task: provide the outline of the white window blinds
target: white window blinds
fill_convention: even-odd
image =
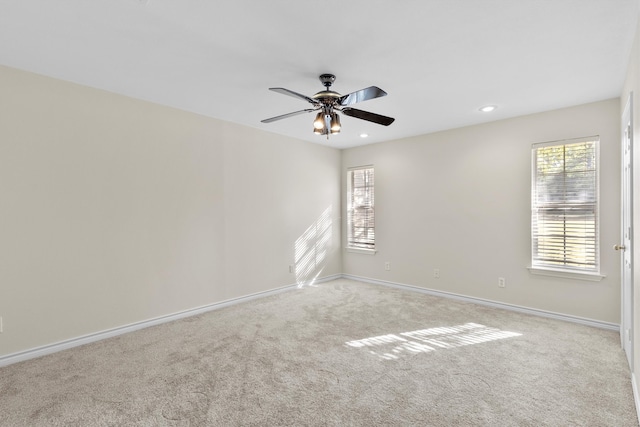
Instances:
[[[350,169],[348,172],[348,198],[347,203],[348,247],[351,248],[375,250],[375,220],[374,197],[374,171],[373,167],[366,167],[364,168]]]
[[[533,175],[532,180],[532,267],[555,268],[576,271],[599,272],[598,199],[598,137],[591,137],[548,143],[534,144],[532,150]]]

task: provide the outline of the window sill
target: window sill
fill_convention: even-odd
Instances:
[[[346,252],[355,253],[357,253],[369,255],[375,255],[377,251],[375,250],[370,249],[354,248],[347,247],[346,249],[345,247]]]
[[[527,267],[527,268],[531,274],[555,277],[573,279],[591,281],[600,281],[607,276],[598,273],[588,272],[584,272],[570,271],[550,268],[532,267]]]

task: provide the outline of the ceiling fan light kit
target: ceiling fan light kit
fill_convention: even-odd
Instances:
[[[335,74],[321,74],[319,78],[325,89],[310,97],[298,93],[284,88],[269,88],[269,90],[304,100],[312,104],[314,107],[262,120],[261,123],[268,123],[301,114],[318,111],[313,123],[314,133],[320,135],[326,135],[328,140],[329,135],[339,133],[341,129],[341,124],[338,112],[353,117],[386,126],[390,125],[396,119],[349,107],[349,105],[388,95],[385,91],[375,86],[369,87],[346,95],[342,95],[329,89],[335,80]]]

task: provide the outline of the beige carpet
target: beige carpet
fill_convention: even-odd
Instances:
[[[346,280],[338,280],[214,311],[206,314],[158,326],[48,356],[0,368],[0,426],[546,426],[637,426],[629,373],[617,333],[599,329]]]

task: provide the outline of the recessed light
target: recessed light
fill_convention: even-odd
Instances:
[[[369,135],[366,133],[361,133],[360,136],[362,138],[367,138]]]
[[[492,105],[486,105],[480,108],[479,107],[479,111],[484,112],[490,112],[494,111],[497,107],[498,106]]]

